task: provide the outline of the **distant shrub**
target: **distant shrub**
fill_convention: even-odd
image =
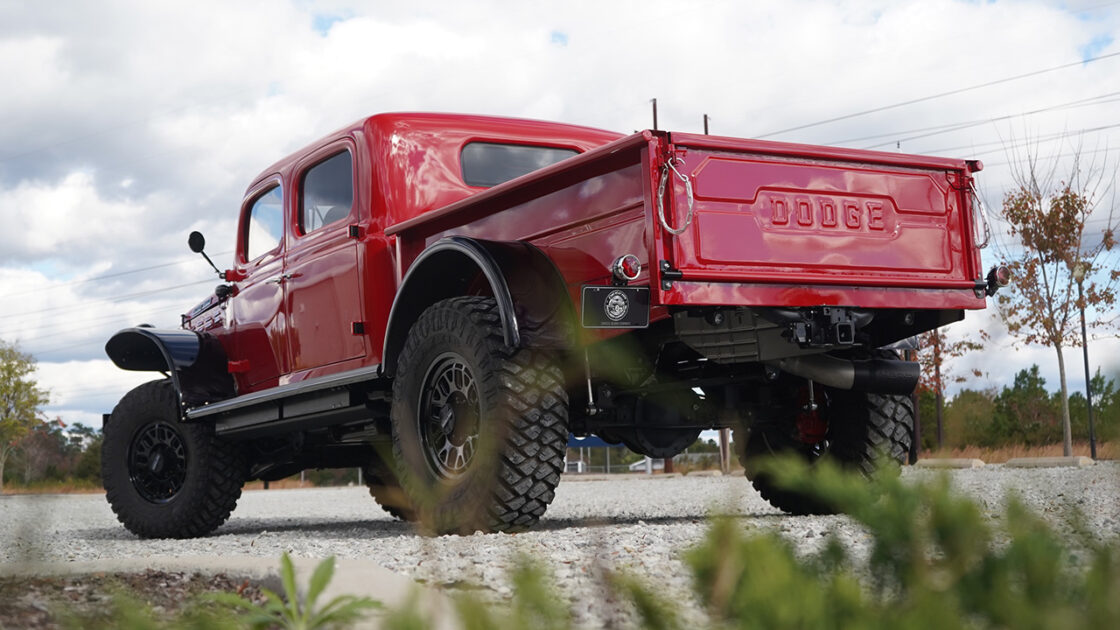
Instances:
[[[1014,498],[1010,500],[996,530],[973,501],[953,495],[946,478],[909,486],[898,479],[882,478],[872,485],[822,466],[810,471],[795,462],[781,462],[773,472],[789,487],[813,493],[837,505],[867,528],[872,550],[865,561],[854,557],[835,536],[828,539],[822,552],[800,557],[789,543],[774,533],[747,535],[731,520],[717,519],[704,543],[686,556],[696,576],[696,590],[717,623],[742,628],[1100,628],[1120,626],[1120,547],[1115,539],[1102,544],[1086,533],[1071,546]],[[857,576],[862,573],[873,576],[866,589]]]

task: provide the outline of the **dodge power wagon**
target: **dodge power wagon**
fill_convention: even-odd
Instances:
[[[730,427],[747,476],[770,503],[793,514],[828,510],[811,497],[778,487],[758,463],[775,453],[830,460],[865,473],[903,460],[911,446],[918,365],[898,358],[897,343],[978,310],[1006,279],[1002,269],[983,274],[979,252],[988,230],[973,193],[979,162],[647,130],[625,136],[571,125],[466,115],[384,114],[360,120],[269,166],[250,184],[241,205],[233,260],[213,294],[182,316],[182,329],[129,328],[111,337],[105,351],[119,368],[164,374],[126,394],[106,420],[102,456],[107,499],[123,525],[141,537],[191,537],[209,534],[229,517],[247,480],[277,480],[310,468],[362,467],[372,496],[391,514],[437,532],[507,531],[530,527],[543,515],[559,482],[569,436],[595,435],[654,458],[672,457],[694,442],[702,430]],[[203,253],[203,235],[192,233],[190,247]]]

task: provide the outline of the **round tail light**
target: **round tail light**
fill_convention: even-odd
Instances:
[[[642,265],[639,258],[636,255],[630,254],[618,257],[611,265],[612,273],[616,279],[627,282],[636,280],[640,273]]]

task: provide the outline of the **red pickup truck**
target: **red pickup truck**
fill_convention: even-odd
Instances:
[[[653,457],[670,457],[691,444],[703,429],[731,427],[748,476],[771,503],[795,514],[828,510],[810,498],[775,487],[757,463],[774,452],[829,458],[865,472],[905,457],[912,439],[917,364],[899,360],[891,345],[979,310],[1007,277],[982,271],[979,251],[987,229],[973,193],[978,162],[646,130],[626,136],[572,125],[466,115],[380,114],[347,126],[267,168],[249,186],[240,209],[234,259],[214,293],[183,316],[182,329],[130,328],[113,335],[105,350],[118,367],[166,375],[126,394],[104,423],[103,476],[111,506],[127,529],[143,537],[205,536],[228,519],[246,479],[276,480],[308,468],[363,467],[372,494],[390,513],[440,532],[519,529],[535,524],[554,497],[569,435],[594,435]],[[189,245],[202,253],[205,240],[194,232]]]

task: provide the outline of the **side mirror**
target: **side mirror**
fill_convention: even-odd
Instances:
[[[196,253],[202,253],[205,246],[205,239],[202,233],[193,230],[188,237],[188,245],[191,250]]]
[[[220,278],[226,279],[224,275],[214,264],[205,252],[203,251],[205,246],[205,238],[199,231],[192,231],[188,238],[188,245],[193,252],[201,254],[204,258],[218,274]]]

